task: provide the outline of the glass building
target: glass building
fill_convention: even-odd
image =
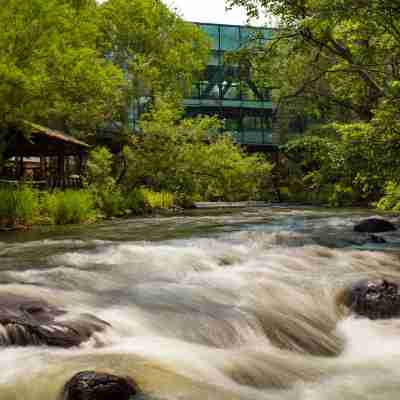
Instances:
[[[199,81],[193,84],[191,92],[183,102],[189,116],[204,115],[218,115],[224,122],[225,130],[231,132],[237,142],[248,146],[265,147],[273,147],[272,126],[272,108],[271,93],[269,89],[260,89],[251,79],[250,73],[245,71],[237,65],[227,62],[226,57],[227,53],[236,51],[244,47],[252,47],[256,44],[262,44],[272,37],[272,29],[205,23],[196,24],[210,37],[212,44],[212,49],[208,65]]]

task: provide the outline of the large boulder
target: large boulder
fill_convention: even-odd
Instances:
[[[6,293],[0,293],[0,345],[5,346],[19,346],[42,345],[62,347],[66,348],[78,345],[86,341],[96,332],[104,330],[109,324],[89,314],[84,314],[76,316],[69,316],[68,312],[42,300]]]
[[[395,226],[390,222],[386,220],[377,218],[368,218],[370,219],[363,220],[354,226],[354,231],[364,233],[375,233],[393,231],[397,230]]]
[[[61,396],[61,400],[129,400],[138,393],[138,386],[129,378],[125,378],[106,373],[91,371],[84,371],[76,374],[66,383]]]
[[[383,279],[381,280],[363,280],[359,281],[345,289],[342,297],[344,305],[356,314],[375,320],[376,319],[386,319],[400,317],[400,292],[399,283]]]

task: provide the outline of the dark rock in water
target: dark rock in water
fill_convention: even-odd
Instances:
[[[93,333],[104,330],[109,324],[91,315],[84,314],[70,318],[67,312],[44,301],[12,294],[2,293],[0,296],[0,346],[15,346],[44,345],[62,347],[66,348],[78,345],[86,341],[91,337]],[[60,317],[63,317],[61,322]]]
[[[371,244],[384,244],[388,242],[383,238],[374,234],[362,235],[357,234],[353,237],[351,237],[347,239],[347,244],[353,245],[360,246]]]
[[[386,319],[400,317],[400,289],[398,283],[382,279],[384,280],[361,280],[345,290],[343,298],[343,302],[350,310],[359,315],[372,319]]]
[[[383,219],[374,218],[370,218],[362,221],[354,226],[354,231],[358,232],[369,233],[375,233],[393,231],[397,230],[397,228],[390,222]]]
[[[384,244],[388,242],[383,238],[379,236],[372,234],[371,234],[368,236],[367,243],[382,244]]]
[[[62,393],[61,400],[128,400],[138,393],[138,386],[129,378],[124,378],[110,374],[92,371],[83,371],[73,376],[66,384]]]

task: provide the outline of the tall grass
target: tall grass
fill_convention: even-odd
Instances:
[[[42,198],[41,205],[41,213],[48,218],[50,222],[58,225],[69,224],[76,224],[89,222],[96,219],[96,212],[93,199],[90,192],[84,190],[78,191],[68,190],[63,192],[45,193]]]
[[[0,222],[3,226],[30,225],[33,223],[37,215],[38,207],[38,195],[36,191],[28,187],[23,187],[15,189],[5,188],[0,188]]]
[[[31,226],[34,222],[60,225],[85,223],[94,221],[101,215],[110,216],[126,214],[127,208],[136,214],[142,214],[158,209],[171,209],[174,204],[174,196],[167,192],[155,192],[146,188],[140,188],[124,194],[119,190],[94,193],[91,189],[76,191],[72,190],[49,192],[40,192],[29,187],[20,187],[18,188],[0,188],[0,226],[13,228]]]

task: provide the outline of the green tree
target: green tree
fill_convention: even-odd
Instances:
[[[382,193],[388,180],[397,180],[400,170],[396,154],[400,146],[399,112],[400,100],[400,5],[398,1],[378,0],[359,1],[345,0],[229,0],[228,4],[246,6],[250,15],[256,14],[259,7],[278,18],[279,25],[273,38],[264,49],[251,58],[252,69],[259,80],[274,87],[274,97],[278,126],[283,134],[290,134],[294,120],[310,121],[304,139],[293,142],[285,150],[289,158],[301,154],[298,166],[305,185],[315,185],[333,189],[332,203],[338,203],[335,191],[353,199],[374,200]]]
[[[257,5],[278,18],[280,24],[275,37],[268,46],[266,51],[257,61],[262,70],[279,74],[274,86],[281,89],[277,96],[280,103],[285,101],[308,100],[314,109],[316,105],[320,106],[320,112],[326,115],[331,109],[336,117],[344,112],[345,118],[369,121],[373,118],[375,110],[386,100],[397,103],[398,95],[400,38],[400,9],[397,2],[382,1],[322,0],[231,0],[227,3],[247,6],[249,14],[257,13]]]
[[[104,52],[110,55],[114,62],[125,70],[130,85],[126,94],[126,102],[136,100],[142,96],[154,98],[161,95],[178,104],[184,92],[188,91],[191,85],[193,77],[205,67],[209,54],[209,40],[195,25],[184,21],[159,0],[107,0],[101,6],[101,14],[102,18],[101,27],[105,45]]]
[[[121,101],[124,82],[121,70],[107,60],[99,47],[100,36],[98,7],[95,1],[87,0],[64,1],[60,0],[1,0],[0,12],[0,126],[5,130],[10,123],[15,124],[24,119],[53,125],[72,131],[76,130],[85,131],[94,128],[98,124],[112,118]]]
[[[181,119],[180,113],[175,109],[165,104],[161,104],[143,119],[141,123],[141,131],[131,146],[125,148],[124,153],[128,163],[128,170],[125,176],[124,187],[148,186],[154,190],[172,192],[184,203],[196,200],[225,200],[229,201],[255,199],[262,195],[263,186],[267,182],[271,167],[261,155],[250,156],[233,143],[230,137],[219,135],[219,122],[214,118],[207,117],[192,119]]]

